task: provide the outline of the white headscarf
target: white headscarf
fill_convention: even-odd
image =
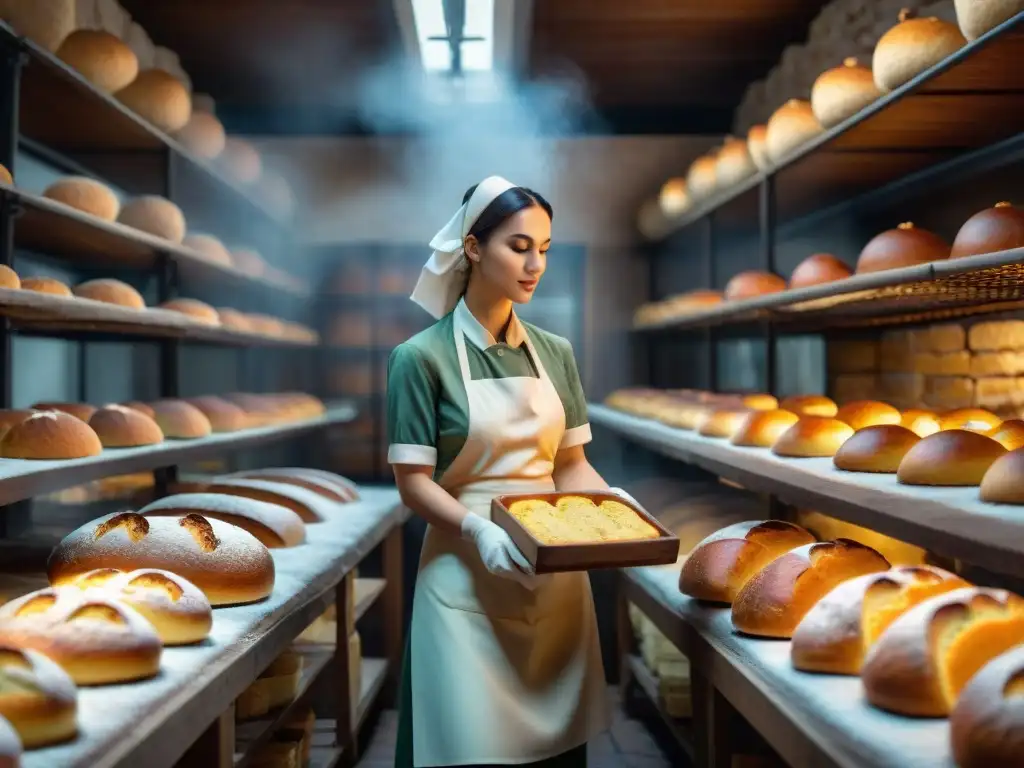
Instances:
[[[499,176],[490,176],[478,184],[470,198],[455,214],[445,227],[436,234],[430,242],[433,253],[422,269],[420,275],[410,299],[438,319],[454,309],[465,290],[469,274],[469,262],[464,251],[464,240],[481,214],[496,198],[516,185]]]

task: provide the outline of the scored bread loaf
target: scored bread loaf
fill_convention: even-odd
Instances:
[[[950,716],[950,728],[953,754],[958,768],[1018,768],[1024,758],[1024,646],[1019,646],[996,657],[985,665],[970,681],[959,696]]]
[[[195,513],[179,518],[147,518],[133,511],[109,515],[85,524],[69,534],[55,547],[48,560],[47,569],[50,583],[55,586],[66,584],[86,572],[102,568],[115,568],[126,571],[147,568],[166,570],[176,573],[199,587],[213,605],[239,604],[262,600],[271,593],[274,583],[274,562],[267,548],[253,536],[240,528],[218,520],[209,520]]]
[[[921,438],[911,430],[896,424],[883,424],[864,428],[853,434],[836,452],[833,461],[836,467],[845,471],[884,473],[895,473],[905,455]]]
[[[283,506],[238,496],[212,493],[184,493],[159,499],[140,509],[138,513],[149,517],[180,516],[190,513],[197,513],[206,518],[219,520],[239,527],[248,532],[269,548],[276,548],[298,546],[306,541],[305,526],[301,518],[293,511]]]
[[[842,583],[826,595],[808,611],[792,635],[791,657],[794,667],[805,671],[852,675],[858,674],[866,654],[893,621],[908,610],[930,598],[969,585],[958,576],[930,566],[896,567],[886,572],[865,574]]]
[[[339,475],[325,471],[312,469],[284,467],[285,468],[267,468],[241,471],[225,476],[227,478],[251,479],[298,485],[334,501],[341,503],[356,501],[359,497],[358,489],[354,483]]]
[[[945,486],[979,486],[986,472],[996,460],[1007,452],[999,442],[983,434],[966,430],[951,429],[938,432],[920,440],[905,454],[898,468],[897,478],[900,483],[912,485]]]
[[[329,507],[325,500],[312,491],[293,484],[275,481],[225,477],[215,479],[209,483],[203,485],[203,492],[214,494],[223,494],[249,498],[285,507],[297,514],[304,523],[314,523],[323,521],[325,512]]]
[[[844,581],[861,575],[888,570],[890,565],[886,559],[873,549],[852,540],[838,539],[833,541],[808,544],[783,554],[754,575],[742,588],[732,604],[732,622],[737,630],[750,635],[781,638],[789,638],[805,615],[821,598]]]
[[[38,651],[9,644],[0,644],[0,718],[5,718],[17,732],[22,745],[28,749],[59,743],[74,738],[77,732],[77,690],[69,675],[56,663]]]
[[[0,642],[37,650],[59,664],[77,685],[100,685],[150,678],[159,672],[162,644],[153,626],[134,609],[114,599],[73,588],[48,587],[23,596],[0,607]]]
[[[853,428],[838,419],[818,416],[802,416],[799,420],[783,433],[773,445],[771,450],[776,455],[794,458],[832,457],[839,449],[854,433]]]
[[[747,581],[770,562],[787,552],[815,541],[814,536],[799,526],[779,520],[741,522],[725,527],[702,540],[687,557],[682,566],[679,588],[682,593],[700,600],[730,604]]]
[[[1024,599],[1003,590],[973,587],[967,587],[931,598],[909,610],[893,622],[868,653],[863,665],[861,675],[868,701],[874,706],[904,715],[927,717],[945,717],[950,713],[961,691],[973,675],[992,658],[1024,641]]]

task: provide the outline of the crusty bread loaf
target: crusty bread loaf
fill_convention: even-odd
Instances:
[[[197,252],[202,257],[211,262],[227,266],[232,266],[232,260],[229,252],[220,240],[210,235],[194,233],[190,233],[183,238],[182,245]]]
[[[772,452],[776,455],[793,458],[832,457],[845,442],[855,433],[849,425],[834,418],[815,416],[801,416],[798,421],[781,434],[772,447]]]
[[[21,763],[22,747],[20,740],[17,733],[4,717],[0,715],[0,768],[20,768]]]
[[[211,422],[199,408],[183,400],[169,399],[152,402],[150,406],[154,412],[154,418],[166,437],[173,439],[195,439],[205,437],[211,434],[212,430]]]
[[[77,285],[71,290],[76,297],[99,301],[137,310],[145,309],[145,301],[139,292],[131,286],[119,280],[107,278],[101,278],[84,282]]]
[[[849,402],[840,407],[836,414],[835,418],[849,425],[855,430],[877,425],[888,425],[899,424],[901,417],[900,411],[884,402],[867,400]]]
[[[226,139],[224,127],[216,117],[207,111],[197,108],[193,97],[193,110],[186,125],[174,135],[186,148],[200,157],[209,160],[216,159],[224,150]]]
[[[801,146],[811,140],[822,132],[823,128],[815,116],[811,105],[807,100],[791,99],[777,109],[771,116],[767,124],[766,135],[766,148],[769,159],[776,164],[780,163]]]
[[[182,243],[186,232],[186,221],[180,208],[171,201],[159,196],[146,195],[135,198],[124,205],[118,217],[120,223],[175,243]]]
[[[1003,422],[985,434],[991,437],[1001,444],[1009,451],[1013,451],[1024,446],[1024,421],[1017,419],[1011,419]]]
[[[917,265],[948,258],[950,251],[950,246],[936,234],[916,227],[910,222],[904,222],[894,229],[888,230],[877,235],[864,246],[858,258],[856,272],[861,274]]]
[[[904,456],[921,438],[911,430],[896,424],[885,424],[866,427],[853,434],[837,451],[833,460],[836,467],[845,471],[886,473],[896,473]]]
[[[1024,450],[1016,448],[1006,452],[991,463],[981,480],[980,487],[980,498],[985,502],[1020,505],[1024,503]]]
[[[107,221],[115,221],[120,210],[120,202],[114,193],[105,185],[88,177],[70,176],[56,181],[44,190],[43,196]]]
[[[127,107],[159,129],[168,133],[173,133],[185,127],[191,115],[191,98],[184,84],[170,73],[158,68],[142,70],[131,83],[116,92],[115,97]]]
[[[126,571],[149,568],[171,571],[190,581],[202,590],[213,605],[245,603],[264,599],[272,592],[274,581],[274,563],[268,549],[250,534],[240,528],[218,520],[209,520],[195,513],[179,518],[147,518],[137,513],[129,512],[105,516],[82,526],[66,536],[51,554],[47,566],[50,583],[56,586],[66,584],[86,572],[102,568],[115,568]]]
[[[950,715],[950,729],[953,755],[958,768],[1018,768],[1024,756],[1024,644],[997,656],[983,666],[963,689]]]
[[[740,409],[734,408],[715,409],[707,414],[698,427],[698,434],[706,437],[719,438],[730,438],[744,421],[750,410],[745,408]]]
[[[783,398],[780,402],[778,407],[801,416],[813,416],[834,417],[838,411],[838,406],[830,398],[820,395],[796,395]]]
[[[969,587],[934,597],[912,608],[894,621],[869,652],[863,664],[861,675],[868,701],[875,706],[904,715],[927,717],[944,717],[949,714],[961,691],[973,675],[990,660],[1012,647],[1020,645],[1024,634],[1024,599],[1003,590]]]
[[[215,479],[203,487],[207,493],[232,495],[279,505],[288,508],[300,517],[303,522],[308,523],[320,522],[324,519],[321,512],[330,506],[315,493],[293,484],[263,480],[224,477]]]
[[[834,541],[808,544],[783,554],[754,575],[737,594],[732,607],[732,620],[736,629],[750,635],[781,638],[790,637],[806,613],[826,594],[841,583],[857,576],[889,570],[890,564],[877,551],[853,541],[839,538]]]
[[[238,406],[222,398],[214,396],[202,396],[200,397],[190,398],[186,401],[203,413],[210,422],[213,432],[217,433],[232,432],[244,429],[250,426],[250,420],[244,411]]]
[[[908,18],[906,14],[901,14],[900,23],[893,27],[878,40],[873,57],[872,68],[876,85],[883,93],[895,90],[923,72],[959,50],[967,42],[956,25],[935,17],[921,18]]]
[[[752,411],[748,413],[733,433],[730,439],[731,444],[739,446],[770,448],[786,430],[797,422],[799,417],[790,411],[779,409],[764,411]]]
[[[227,476],[229,478],[255,479],[300,486],[338,503],[346,503],[358,500],[359,496],[358,488],[349,480],[339,475],[321,470],[285,467],[287,468],[271,468],[240,471]]]
[[[939,420],[941,430],[963,429],[983,433],[988,432],[1000,425],[1003,421],[997,415],[981,408],[960,408],[942,414]]]
[[[843,262],[835,256],[825,253],[815,253],[803,260],[795,269],[790,277],[789,288],[793,289],[827,283],[846,278],[852,275],[852,270]]]
[[[73,739],[77,732],[77,692],[73,681],[59,665],[38,651],[0,643],[0,718],[5,718],[17,732],[22,746],[31,749]]]
[[[679,587],[681,592],[696,599],[720,603],[732,603],[746,582],[766,565],[788,551],[816,541],[807,530],[791,523],[776,520],[743,522],[728,526],[708,536],[697,545],[683,563]]]
[[[115,92],[130,84],[138,76],[139,66],[138,59],[132,49],[112,34],[101,30],[89,29],[78,29],[67,36],[56,50],[57,57],[76,70],[87,80],[101,90]]]
[[[50,277],[27,277],[21,280],[21,289],[41,293],[68,298],[73,298],[74,295],[70,287],[58,279]]]
[[[794,522],[810,531],[819,541],[828,541],[842,538],[852,540],[878,551],[892,566],[912,566],[925,564],[927,553],[923,549],[867,528],[834,518],[813,510],[796,509],[794,516]]]
[[[67,460],[99,455],[102,451],[102,445],[97,435],[88,424],[69,414],[57,411],[42,411],[31,415],[10,427],[0,440],[0,456],[10,459]]]
[[[121,405],[109,405],[97,410],[89,420],[89,425],[98,436],[103,446],[107,448],[124,448],[158,444],[164,441],[164,435],[155,420],[141,412]]]
[[[786,290],[786,283],[784,279],[773,273],[751,270],[739,273],[729,280],[724,291],[725,300],[732,301],[746,299]]]
[[[815,80],[811,93],[811,104],[814,115],[824,128],[831,128],[864,109],[880,97],[881,93],[875,84],[873,74],[870,68],[860,65],[855,57],[844,59],[843,65],[826,71]]]
[[[866,574],[844,582],[827,594],[809,610],[793,633],[791,655],[794,667],[805,671],[852,675],[858,674],[867,653],[892,622],[908,610],[934,596],[968,586],[960,577],[940,569],[928,566],[913,566]]]
[[[941,431],[922,439],[907,452],[898,468],[897,479],[903,484],[938,486],[975,486],[980,484],[985,473],[996,460],[1007,452],[1001,444],[986,435],[971,431],[954,429]]]
[[[10,644],[39,651],[60,665],[77,685],[99,685],[136,680],[152,677],[159,671],[162,644],[153,626],[135,610],[116,600],[97,594],[89,594],[78,589],[49,587],[26,595],[0,607],[0,644]]]
[[[283,506],[232,495],[209,493],[183,493],[159,499],[142,508],[139,513],[148,517],[183,516],[190,513],[197,513],[207,518],[220,520],[239,527],[248,532],[269,548],[276,548],[298,546],[306,541],[305,526],[298,514]]]
[[[189,298],[176,298],[164,302],[159,305],[161,309],[178,312],[187,316],[193,320],[205,325],[216,326],[220,325],[219,315],[214,308],[207,304],[198,300]]]
[[[210,602],[198,587],[182,577],[169,571],[157,569],[142,569],[126,572],[111,568],[102,568],[83,574],[62,589],[75,588],[103,595],[129,605],[151,623],[164,646],[185,645],[200,642],[207,637],[212,627],[213,619]]]
[[[923,409],[908,409],[902,412],[901,417],[900,425],[910,430],[920,437],[926,437],[941,430],[940,418],[934,412]]]

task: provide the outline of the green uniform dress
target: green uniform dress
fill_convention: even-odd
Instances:
[[[391,463],[434,465],[434,478],[439,479],[464,446],[469,426],[467,399],[454,339],[453,313],[449,313],[435,324],[395,349],[390,357],[387,382],[389,457]],[[504,342],[497,342],[472,318],[467,326],[463,307],[466,344],[466,355],[472,380],[538,376],[538,368],[522,338],[526,332],[565,410],[565,434],[561,447],[580,445],[591,440],[585,399],[571,346],[566,340],[514,318]],[[399,702],[400,717],[395,768],[414,768],[410,653],[407,645]],[[548,768],[581,768],[586,765],[586,744],[557,756],[528,764]]]

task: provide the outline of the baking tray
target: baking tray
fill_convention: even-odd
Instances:
[[[538,574],[571,571],[671,564],[677,561],[680,541],[643,508],[615,494],[604,491],[580,491],[501,495],[492,499],[491,520],[508,533]],[[661,535],[655,539],[577,544],[551,545],[542,543],[510,514],[509,506],[519,500],[539,500],[554,504],[564,496],[578,496],[588,498],[598,504],[606,500],[616,501],[630,508],[658,530]]]

